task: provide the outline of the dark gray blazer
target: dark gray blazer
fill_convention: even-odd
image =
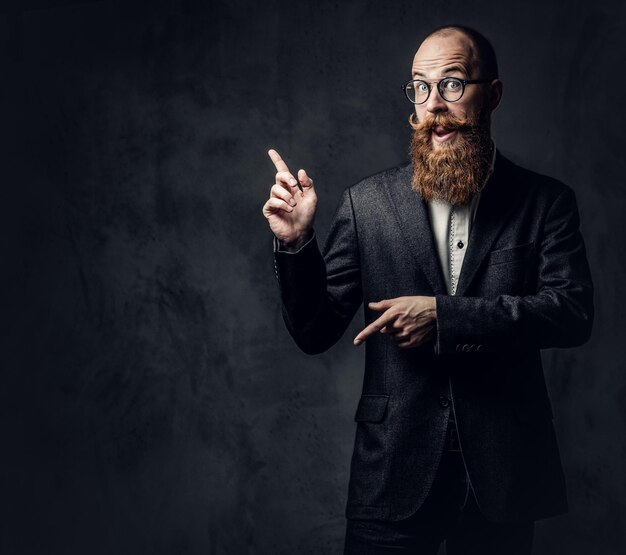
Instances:
[[[366,308],[368,302],[408,295],[437,296],[437,341],[415,349],[400,349],[384,335],[376,334],[367,340],[363,392],[355,417],[357,424],[346,514],[348,518],[403,519],[418,509],[428,493],[441,455],[450,411],[454,405],[463,455],[479,507],[489,519],[497,521],[547,517],[567,511],[566,492],[539,349],[580,345],[589,338],[593,317],[593,288],[581,234],[575,196],[570,188],[556,180],[520,168],[498,154],[494,172],[481,196],[455,297],[447,294],[424,201],[411,189],[411,168],[408,164],[376,174],[345,190],[330,229],[323,256],[314,239],[296,254],[276,252],[275,259],[286,325],[300,349],[311,354],[325,351],[339,339],[363,301],[366,325],[380,315]]]

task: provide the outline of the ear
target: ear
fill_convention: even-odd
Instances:
[[[503,83],[498,79],[494,79],[491,83],[489,95],[489,104],[491,111],[495,110],[498,106],[501,100],[503,92]]]

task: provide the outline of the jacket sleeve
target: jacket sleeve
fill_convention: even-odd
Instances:
[[[587,341],[591,332],[593,317],[593,287],[582,237],[579,230],[579,217],[574,194],[568,187],[554,201],[547,214],[542,235],[539,239],[538,260],[538,282],[535,294],[524,296],[503,295],[492,298],[443,296],[437,296],[437,338],[436,353],[441,354],[481,351],[489,352],[577,346]]]
[[[281,293],[283,317],[286,325],[296,344],[306,353],[313,354],[325,351],[340,339],[362,301],[362,290],[357,236],[350,190],[345,190],[331,225],[322,256],[315,237],[294,254],[275,248],[275,267]]]

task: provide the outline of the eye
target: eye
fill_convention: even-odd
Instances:
[[[422,81],[417,81],[415,84],[415,89],[418,94],[424,94],[428,92],[429,90],[428,84]]]
[[[456,92],[460,90],[462,86],[462,83],[457,79],[445,79],[443,85],[444,89],[449,91],[452,92]]]

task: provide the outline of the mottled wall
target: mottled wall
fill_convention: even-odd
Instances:
[[[0,415],[0,552],[10,554],[246,554],[339,553],[343,536],[343,514],[363,354],[349,343],[361,322],[360,314],[344,339],[324,356],[306,357],[294,347],[282,324],[272,266],[270,235],[260,211],[275,173],[265,151],[276,146],[295,169],[305,167],[316,180],[320,202],[317,229],[323,237],[341,190],[364,176],[404,161],[409,132],[406,122],[410,109],[399,90],[421,36],[433,27],[452,20],[476,26],[492,39],[499,56],[506,94],[494,120],[498,147],[518,163],[564,180],[576,190],[597,292],[597,321],[591,341],[580,349],[544,353],[571,496],[571,513],[538,525],[537,554],[618,554],[626,550],[626,433],[625,321],[621,290],[625,275],[624,39],[626,15],[623,2],[596,0],[574,10],[572,2],[411,1],[205,2],[33,1],[0,7],[1,274]]]

